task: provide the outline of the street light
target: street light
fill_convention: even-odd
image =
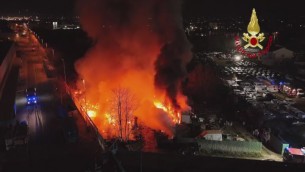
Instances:
[[[235,61],[239,61],[242,60],[242,56],[240,55],[235,55],[234,57]]]
[[[53,48],[52,49],[52,53],[54,59],[55,53],[55,52]]]

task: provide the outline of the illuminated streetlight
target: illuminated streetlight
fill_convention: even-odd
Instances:
[[[55,52],[53,48],[52,47],[52,51],[53,59],[55,56]]]
[[[242,56],[240,55],[235,55],[234,58],[235,61],[241,61],[242,60]]]

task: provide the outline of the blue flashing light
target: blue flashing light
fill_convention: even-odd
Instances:
[[[30,96],[32,97],[27,97],[27,103],[28,105],[33,104],[37,104],[37,97],[35,96]]]

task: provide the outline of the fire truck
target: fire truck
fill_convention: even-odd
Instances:
[[[279,89],[283,94],[284,92],[287,96],[294,97],[303,97],[305,94],[303,89],[294,87],[289,83],[280,83],[279,88]]]
[[[283,160],[284,162],[301,163],[305,163],[305,147],[301,148],[292,148],[286,147],[288,148],[285,148],[283,155]]]

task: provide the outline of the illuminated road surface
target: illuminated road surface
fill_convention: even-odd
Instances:
[[[43,69],[42,60],[44,56],[44,53],[40,46],[38,42],[32,34],[28,38],[24,37],[19,38],[18,43],[18,48],[21,52],[22,66],[20,69],[19,83],[17,92],[16,101],[16,112],[17,110],[16,118],[20,121],[26,121],[29,126],[29,142],[35,142],[40,139],[43,133],[46,126],[46,122],[48,118],[47,113],[43,113],[44,107],[51,103],[55,101],[55,97],[51,96],[52,85],[50,80],[48,80]],[[36,87],[37,89],[38,105],[27,105],[25,94],[25,89],[31,87]]]
[[[83,121],[79,115],[73,115],[76,122],[79,135],[79,141],[76,143],[67,143],[64,136],[64,130],[65,126],[62,118],[58,114],[58,109],[60,102],[55,87],[57,81],[56,78],[47,78],[43,66],[43,60],[45,56],[44,50],[38,42],[36,38],[32,34],[28,37],[19,37],[17,41],[18,47],[22,61],[22,66],[20,69],[16,100],[16,120],[27,122],[29,127],[28,138],[28,143],[25,148],[19,149],[15,148],[6,155],[7,162],[4,168],[8,171],[19,171],[23,170],[28,171],[86,171],[94,162],[98,148],[99,148],[97,141],[91,133],[87,133],[85,125]],[[36,87],[37,89],[37,105],[32,105],[28,106],[26,101],[25,88]]]

